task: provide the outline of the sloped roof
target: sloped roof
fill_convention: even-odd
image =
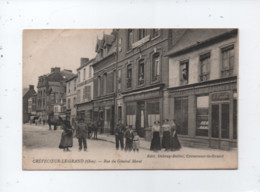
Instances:
[[[176,42],[175,46],[170,50],[168,55],[170,55],[170,54],[181,50],[200,43],[212,38],[213,38],[225,33],[230,32],[235,29],[188,29],[188,31],[187,29],[181,38],[180,38],[178,42]]]

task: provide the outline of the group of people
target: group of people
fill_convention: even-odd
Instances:
[[[115,129],[115,133],[116,149],[119,150],[119,145],[121,149],[121,150],[130,151],[139,151],[140,143],[139,137],[135,129],[134,131],[132,126],[124,126],[120,119]],[[125,143],[124,141],[125,139]]]
[[[163,134],[162,138],[162,142],[161,143],[160,132],[161,128],[160,123],[159,121],[155,121],[153,126],[152,127],[153,137],[151,143],[150,150],[154,151],[158,151],[162,149],[163,147],[165,150],[166,151],[172,151],[179,150],[181,147],[181,145],[178,139],[177,132],[177,128],[174,120],[169,121],[168,119],[165,119],[163,124],[162,126]]]
[[[92,122],[86,123],[84,120],[84,119],[79,118],[73,122],[73,125],[71,125],[68,117],[66,117],[66,120],[63,120],[63,119],[59,117],[59,119],[61,123],[63,131],[61,136],[61,140],[59,146],[59,148],[64,150],[65,151],[70,151],[69,148],[73,146],[73,137],[74,133],[76,133],[75,135],[78,140],[79,147],[79,151],[81,151],[83,148],[85,152],[86,150],[87,152],[87,138],[89,134],[90,131],[93,131],[94,135],[94,139],[97,140],[97,134],[99,129],[102,133],[103,132],[102,127],[102,123],[98,123],[101,121],[96,122]]]
[[[99,124],[94,122],[90,123],[86,123],[83,119],[77,119],[71,126],[69,119],[63,120],[59,116],[59,118],[62,123],[62,128],[63,130],[59,147],[65,151],[69,151],[69,148],[73,146],[73,137],[75,130],[76,132],[75,136],[78,139],[79,149],[80,152],[83,148],[87,152],[87,138],[90,130],[94,132],[94,139],[97,139],[97,133],[100,126]],[[178,139],[177,133],[177,129],[174,120],[169,121],[169,120],[165,118],[162,128],[159,121],[155,121],[152,127],[153,137],[151,143],[150,150],[155,151],[159,151],[164,148],[166,152],[167,151],[173,151],[178,150],[182,147]],[[115,138],[116,148],[118,151],[120,147],[121,150],[138,152],[140,147],[140,140],[136,130],[134,130],[132,126],[129,125],[125,126],[120,119],[115,129]],[[161,140],[160,133],[161,127],[163,132],[162,139],[162,143]]]

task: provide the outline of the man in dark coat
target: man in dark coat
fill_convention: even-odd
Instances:
[[[119,120],[115,130],[115,134],[116,146],[117,151],[119,148],[119,144],[120,142],[121,150],[125,149],[124,148],[124,135],[125,127],[122,123],[121,120]]]
[[[134,135],[132,128],[132,126],[128,126],[126,132],[125,131],[126,142],[125,147],[125,151],[131,151],[133,147],[133,143]]]
[[[87,141],[86,141],[88,133],[88,128],[86,124],[83,120],[84,119],[80,119],[76,124],[76,136],[78,139],[79,147],[79,151],[83,150],[82,149],[82,143],[84,147],[84,151],[87,151]]]

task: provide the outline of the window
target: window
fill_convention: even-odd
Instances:
[[[118,120],[122,120],[122,107],[120,105],[118,108]]]
[[[152,81],[158,81],[160,77],[160,62],[159,53],[157,53],[153,55],[152,62]]]
[[[103,94],[105,95],[107,92],[107,73],[105,73],[103,77]]]
[[[76,79],[74,79],[74,91],[76,91]]]
[[[102,77],[98,76],[98,87],[97,85],[98,88],[97,92],[97,96],[100,96],[100,92],[101,84],[101,78]]]
[[[208,136],[209,120],[208,122],[209,106],[209,96],[198,96],[197,98],[197,102],[196,119],[196,136]]]
[[[84,100],[90,101],[91,99],[91,86],[86,86],[85,85],[84,90],[83,96]]]
[[[152,38],[159,36],[159,29],[152,29]]]
[[[144,84],[144,59],[140,59],[142,60],[139,60],[138,71],[138,85],[140,85]]]
[[[234,45],[232,45],[222,49],[222,64],[221,77],[223,78],[228,77],[233,75],[234,63]]]
[[[121,90],[121,69],[119,69],[118,72],[118,90]]]
[[[83,80],[86,80],[86,68],[84,68],[83,73]]]
[[[189,74],[189,63],[188,61],[184,61],[180,63],[180,79],[181,85],[184,85],[188,84]]]
[[[68,93],[70,93],[70,82],[68,82],[67,86],[68,84]]]
[[[131,49],[133,41],[133,31],[134,30],[130,29],[128,31],[128,38],[127,36],[128,44],[128,49]]]
[[[138,32],[138,40],[140,40],[145,37],[146,33],[145,29],[139,29]]]
[[[70,109],[70,99],[68,99],[68,103],[67,108]]]
[[[200,57],[200,81],[205,81],[209,80],[210,68],[210,53],[206,53],[208,54],[205,54],[201,56]]]
[[[127,83],[127,88],[131,88],[132,86],[132,66],[130,63],[127,67],[127,77],[126,82],[127,80],[126,85]]]
[[[92,76],[92,66],[89,66],[89,78],[93,77]]]
[[[78,82],[80,82],[80,72],[78,72]]]
[[[80,96],[81,93],[79,89],[77,92],[77,103],[80,103],[81,101],[81,97],[80,99],[81,94]]]
[[[73,100],[73,107],[75,107],[76,103],[76,97],[74,97]]]

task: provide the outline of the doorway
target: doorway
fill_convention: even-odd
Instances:
[[[217,104],[212,104],[212,111],[211,116],[212,120],[211,123],[212,131],[212,135],[210,135],[214,138],[223,138],[227,139],[231,136],[229,134],[230,128],[229,123],[230,125],[230,112],[229,114],[230,108],[230,104],[228,103],[221,103]]]

